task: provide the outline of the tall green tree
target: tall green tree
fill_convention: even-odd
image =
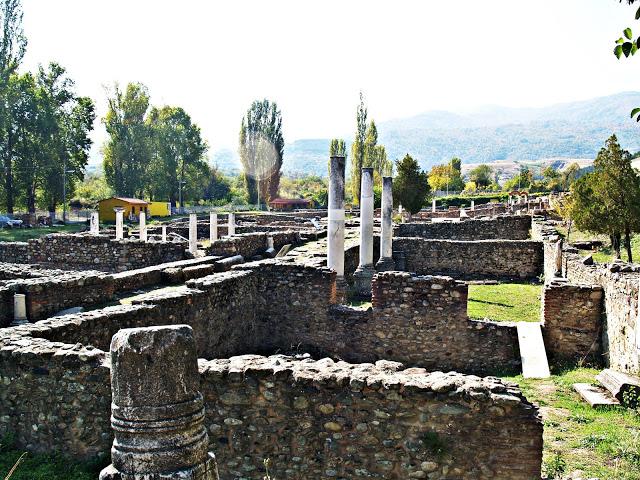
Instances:
[[[139,83],[129,83],[123,92],[116,83],[108,99],[108,111],[103,121],[109,137],[103,149],[104,160],[103,165],[106,179],[108,184],[118,195],[132,197],[138,196],[142,197],[146,182],[145,177],[151,159],[149,126],[146,121],[146,117],[150,104],[150,100],[147,88]]]
[[[615,135],[612,135],[600,151],[594,163],[594,171],[585,175],[576,181],[571,190],[571,200],[570,214],[576,225],[580,229],[609,235],[617,258],[620,258],[620,241],[623,237],[627,253],[628,261],[632,262],[631,239],[632,233],[640,231],[640,178],[631,165],[631,155],[621,148]]]
[[[352,193],[356,204],[360,204],[361,186],[361,170],[365,164],[365,153],[366,149],[365,144],[367,136],[367,117],[368,113],[364,101],[363,93],[360,91],[360,99],[356,113],[356,132],[354,140],[351,147],[352,153],[351,186]]]
[[[493,176],[493,170],[490,166],[485,164],[482,164],[472,169],[469,173],[469,180],[475,183],[478,188],[485,188],[489,186],[492,182]]]
[[[186,178],[195,174],[204,174],[205,177],[209,175],[209,171],[205,156],[208,147],[202,137],[200,129],[183,109],[179,107],[164,106],[160,108],[153,107],[148,115],[147,122],[150,137],[149,141],[151,158],[147,172],[147,180],[146,190],[150,199],[164,200],[168,199],[175,208],[180,191],[180,185],[183,185],[184,201],[192,190],[192,182],[187,182]]]
[[[239,150],[240,160],[244,170],[243,175],[248,194],[248,200],[250,204],[262,204],[278,196],[284,150],[284,141],[282,127],[282,115],[275,102],[265,99],[261,101],[254,101],[242,120],[239,138]]]
[[[397,174],[394,180],[393,187],[393,197],[395,206],[400,204],[412,213],[417,213],[429,199],[430,189],[427,173],[421,170],[417,161],[412,158],[408,153],[402,160],[396,161],[396,166]]]
[[[27,40],[23,30],[22,22],[23,14],[20,0],[1,0],[0,5],[0,56],[0,159],[2,163],[1,177],[5,192],[4,197],[7,213],[13,213],[15,204],[15,193],[13,168],[14,156],[15,125],[12,125],[11,114],[11,103],[16,99],[12,99],[9,85],[11,76],[15,73],[26,52]]]
[[[347,157],[346,146],[346,142],[342,139],[332,139],[330,143],[330,153],[329,151],[330,156],[342,156]]]

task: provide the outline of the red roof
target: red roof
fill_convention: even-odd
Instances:
[[[311,203],[311,201],[307,199],[293,199],[279,198],[275,198],[268,203],[273,204],[300,204],[302,203],[307,204]]]
[[[130,204],[137,205],[148,205],[148,202],[138,199],[123,197],[113,197],[99,201],[102,202],[108,200],[114,199],[122,201]]]

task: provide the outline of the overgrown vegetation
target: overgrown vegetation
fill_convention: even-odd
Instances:
[[[580,399],[579,395],[572,388],[573,383],[596,383],[595,376],[600,370],[595,368],[563,367],[552,370],[552,378],[543,380],[525,379],[521,376],[505,378],[519,384],[527,399],[537,404],[540,408],[544,423],[544,458],[543,463],[545,474],[551,478],[559,478],[581,470],[581,478],[592,478],[624,480],[640,480],[640,417],[637,412],[619,407],[607,409],[594,409]]]
[[[537,284],[521,283],[502,283],[495,285],[470,285],[469,290],[467,311],[470,318],[475,319],[487,319],[497,321],[510,321],[517,322],[521,321],[534,322],[540,321],[540,315],[542,286]]]

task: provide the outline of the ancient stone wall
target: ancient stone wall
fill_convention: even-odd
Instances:
[[[505,279],[533,279],[542,275],[544,263],[542,242],[523,240],[492,240],[470,241],[436,240],[411,237],[395,237],[393,242],[394,259],[398,268],[404,271],[433,275],[449,275],[457,278],[476,279],[494,278]]]
[[[555,360],[583,360],[589,358],[597,361],[601,360],[602,307],[603,293],[602,287],[595,285],[573,284],[560,280],[555,280],[546,284],[544,288],[542,301],[543,323],[543,336],[547,354]]]
[[[501,216],[490,219],[469,219],[457,222],[399,223],[394,228],[394,236],[401,237],[417,237],[433,239],[464,240],[495,240],[499,239],[522,240],[528,239],[531,226],[531,216]]]
[[[509,211],[504,203],[488,203],[488,204],[475,205],[475,210],[472,210],[468,207],[465,208],[466,215],[471,218],[483,216],[495,216]],[[415,214],[411,215],[411,220],[414,221],[426,220],[436,218],[459,218],[460,210],[458,207],[451,207],[445,210],[440,209],[433,213],[429,207],[429,209],[425,209]]]
[[[29,263],[29,259],[28,242],[0,242],[0,261],[11,263]]]
[[[279,231],[281,232],[264,233],[260,232],[240,234],[229,237],[222,238],[212,243],[207,249],[208,255],[225,256],[241,255],[246,258],[250,258],[263,253],[267,248],[267,238],[272,236],[274,243],[274,247],[276,251],[286,244],[296,244],[300,242],[300,236],[298,232],[292,231]]]
[[[206,420],[212,449],[217,455],[221,479],[263,478],[262,461],[268,458],[271,463],[270,472],[273,478],[301,479],[350,478],[396,479],[425,478],[455,478],[529,480],[540,477],[542,426],[535,407],[527,402],[516,387],[493,378],[482,379],[453,373],[430,373],[418,368],[403,370],[401,366],[392,362],[379,362],[375,364],[351,365],[344,362],[300,360],[282,356],[261,357],[251,356],[201,362],[202,390],[206,403]]]
[[[3,328],[9,326],[13,319],[13,300],[14,292],[8,287],[0,285],[0,328]]]

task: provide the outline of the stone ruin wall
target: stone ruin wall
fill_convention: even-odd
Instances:
[[[531,217],[526,215],[518,216],[501,216],[490,219],[471,219],[458,222],[414,223],[399,223],[394,228],[394,237],[418,237],[432,239],[442,239],[471,241],[476,240],[528,240],[531,227]]]
[[[603,289],[603,316],[605,320],[602,326],[602,350],[607,365],[614,369],[634,375],[640,374],[640,328],[638,320],[638,287],[640,283],[640,272],[612,272],[603,264],[585,265],[583,261],[584,255],[579,254],[577,250],[564,247],[562,254],[562,274],[571,284],[588,286],[597,285]],[[557,233],[553,224],[539,220],[534,222],[533,235],[544,239],[545,277],[548,281],[555,273],[555,242]]]
[[[504,203],[489,203],[485,204],[479,204],[475,206],[475,210],[471,210],[469,206],[465,208],[465,213],[471,218],[482,216],[492,216],[506,213],[508,210]],[[427,220],[435,218],[459,218],[460,211],[459,207],[451,207],[445,210],[436,210],[436,212],[432,212],[431,208],[425,209],[415,214],[411,214],[411,220]]]
[[[264,253],[267,248],[267,241],[268,237],[273,238],[274,246],[276,253],[285,245],[289,244],[294,245],[301,243],[300,233],[294,231],[278,231],[280,232],[264,233],[259,232],[238,234],[231,237],[221,238],[211,244],[206,250],[209,255],[222,256],[226,256],[241,255],[246,258],[250,258],[260,254]]]
[[[600,364],[602,359],[601,337],[602,333],[602,310],[603,288],[597,285],[581,285],[572,284],[566,281],[553,280],[545,285],[542,298],[543,336],[547,353],[556,361],[569,360],[573,361],[588,360],[595,360]]]
[[[0,261],[8,263],[29,263],[29,244],[26,242],[0,242]]]
[[[418,368],[402,370],[400,365],[389,362],[354,365],[343,362],[299,360],[281,356],[261,357],[251,355],[221,360],[201,361],[202,391],[207,405],[206,420],[212,449],[216,454],[222,480],[241,478],[262,479],[262,460],[271,459],[270,472],[274,478],[301,479],[348,478],[404,479],[411,478],[458,478],[527,480],[540,477],[542,426],[534,407],[526,401],[516,387],[491,378],[483,379],[456,374],[430,373]]]
[[[502,279],[535,279],[543,273],[544,266],[543,245],[541,241],[523,240],[487,240],[471,241],[435,240],[412,237],[395,237],[393,241],[393,256],[397,266],[403,270],[420,274],[447,275],[458,278],[473,279],[497,278]]]

